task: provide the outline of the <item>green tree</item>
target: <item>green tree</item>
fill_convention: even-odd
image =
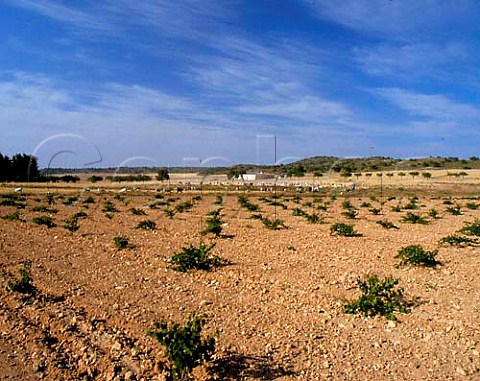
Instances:
[[[2,182],[11,180],[11,162],[10,158],[6,155],[5,156],[0,153],[0,181],[3,181]]]
[[[95,175],[90,176],[87,180],[90,182],[95,183],[101,181],[103,181],[103,177],[101,176]]]
[[[31,181],[35,181],[39,176],[38,164],[36,157],[30,155],[22,154],[17,154],[12,157],[11,164],[11,170],[12,176],[11,180],[21,182]]]
[[[245,173],[245,171],[243,168],[239,167],[231,167],[227,172],[227,176],[229,180],[236,178],[237,178]]]
[[[289,177],[304,177],[306,173],[306,170],[304,166],[302,165],[296,165],[292,167],[288,167],[286,175]]]
[[[169,180],[170,178],[168,169],[164,168],[162,168],[157,172],[156,179],[160,181]]]
[[[415,177],[419,175],[419,172],[417,171],[413,171],[411,172],[408,173],[412,176],[413,181],[415,178]]]
[[[432,174],[428,172],[423,172],[422,175],[424,178],[429,179],[432,177]]]

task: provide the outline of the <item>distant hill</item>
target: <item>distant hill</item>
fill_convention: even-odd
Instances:
[[[387,157],[344,158],[331,156],[315,156],[287,164],[276,165],[264,165],[240,164],[229,167],[168,167],[169,173],[179,173],[184,172],[210,174],[226,174],[230,177],[249,172],[264,172],[294,176],[301,176],[307,173],[313,173],[320,176],[324,173],[335,172],[348,175],[363,172],[390,171],[405,171],[447,169],[457,170],[480,169],[480,159],[476,157],[465,159],[454,157],[434,157],[402,159]],[[151,173],[157,172],[160,168],[152,167],[129,167],[117,168],[111,167],[109,168],[88,168],[68,169],[58,168],[42,169],[43,173],[47,172],[51,175],[59,174],[92,173],[130,174]]]
[[[423,170],[446,169],[464,170],[473,169],[480,169],[480,159],[476,157],[472,157],[468,159],[460,159],[456,157],[436,157],[405,159],[399,159],[388,157],[344,158],[329,156],[317,156],[304,159],[288,164],[276,166],[237,165],[229,168],[228,171],[229,176],[233,176],[239,173],[252,172],[259,171],[268,172],[290,176],[302,176],[309,172],[321,177],[323,173],[336,172],[348,176],[357,173],[385,171],[410,171]]]
[[[480,169],[480,159],[476,157],[471,157],[468,159],[460,159],[456,157],[432,157],[422,158],[402,159],[387,157],[381,157],[377,156],[364,158],[343,158],[323,156],[317,156],[298,161],[292,165],[303,165],[309,173],[317,170],[324,171],[334,171],[338,172],[346,168],[351,170],[351,172],[360,172],[386,170],[405,170],[428,169]]]

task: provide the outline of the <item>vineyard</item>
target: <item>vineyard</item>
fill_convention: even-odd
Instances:
[[[15,193],[5,187],[0,195],[0,277],[2,283],[0,301],[0,379],[47,380],[362,380],[420,379],[431,380],[478,379],[480,375],[480,290],[479,286],[480,200],[475,194],[449,196],[447,191],[389,189],[380,199],[377,192],[348,193],[254,192],[167,192],[137,189],[96,191],[28,189]]]

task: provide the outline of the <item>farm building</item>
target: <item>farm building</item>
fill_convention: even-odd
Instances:
[[[240,176],[243,181],[255,181],[257,179],[257,175],[255,174],[244,174]]]
[[[273,179],[274,177],[274,175],[260,172],[261,173],[251,174],[243,174],[238,177],[240,180],[247,181],[251,181],[262,180]]]

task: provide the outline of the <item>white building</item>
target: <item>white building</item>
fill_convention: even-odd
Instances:
[[[257,175],[255,174],[245,174],[241,175],[242,180],[245,181],[255,181],[257,179]]]

